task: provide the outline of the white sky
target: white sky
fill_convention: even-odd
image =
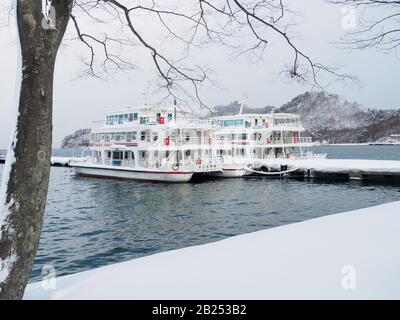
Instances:
[[[296,44],[300,47],[316,61],[329,65],[341,65],[344,72],[356,75],[360,81],[360,86],[336,83],[328,87],[328,91],[339,94],[348,100],[358,102],[367,107],[388,109],[400,107],[398,88],[400,81],[400,62],[395,53],[385,54],[371,50],[348,52],[338,49],[332,43],[338,41],[340,36],[345,32],[342,26],[343,15],[341,7],[329,5],[322,0],[313,0],[301,1],[289,0],[290,6],[301,14],[302,24],[294,28],[300,37],[296,39]],[[78,50],[79,43],[64,42],[57,62],[54,93],[54,146],[58,147],[63,137],[79,128],[92,127],[92,121],[102,119],[103,112],[127,106],[133,106],[144,103],[154,103],[159,100],[150,94],[145,94],[149,81],[155,77],[154,66],[148,62],[148,54],[139,48],[132,61],[141,67],[129,75],[117,74],[106,80],[91,78],[77,78],[83,67],[79,59],[83,52]],[[280,106],[294,97],[311,88],[285,79],[278,75],[288,53],[287,47],[273,43],[268,48],[264,60],[255,64],[246,62],[244,58],[234,59],[226,53],[226,48],[213,48],[201,51],[201,56],[194,56],[195,60],[209,63],[221,88],[207,87],[202,92],[205,102],[210,106],[229,103],[234,100],[240,100],[253,107],[269,105]],[[16,61],[15,57],[16,53],[14,26],[4,26],[4,12],[0,32],[0,149],[5,148],[8,140],[12,110]],[[157,39],[157,33],[151,36]],[[0,10],[5,10],[1,4]]]

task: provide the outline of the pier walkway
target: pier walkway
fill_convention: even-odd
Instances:
[[[267,159],[262,164],[270,169],[278,171],[282,170],[282,167],[287,167],[291,172],[286,175],[290,177],[305,178],[332,180],[359,180],[377,182],[400,182],[400,161],[374,160],[342,159],[309,159],[305,160],[295,159]]]

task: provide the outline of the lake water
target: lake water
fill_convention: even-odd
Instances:
[[[218,180],[184,184],[160,184],[77,178],[71,168],[52,168],[44,226],[38,253],[32,273],[31,281],[40,280],[42,267],[49,264],[54,266],[58,275],[69,274],[164,251],[211,242],[232,236],[301,221],[322,216],[394,201],[400,200],[400,185],[383,185],[358,182],[327,183],[289,179],[253,178]],[[400,160],[400,147],[374,146],[330,146],[317,148],[315,152],[327,152],[330,158],[354,158]],[[67,155],[66,151],[57,150],[55,155]]]

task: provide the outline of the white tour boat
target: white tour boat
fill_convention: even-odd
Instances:
[[[188,182],[196,173],[202,174],[222,171],[222,160],[216,153],[213,142],[214,131],[209,121],[204,121],[190,117],[188,113],[178,110],[174,107],[153,107],[145,106],[137,108],[130,108],[108,113],[103,124],[93,129],[91,133],[91,145],[92,155],[83,161],[73,161],[69,164],[74,167],[77,174],[81,176],[104,178],[141,180],[167,182]]]
[[[305,130],[301,122],[299,115],[278,113],[264,114],[239,114],[237,115],[215,117],[212,122],[216,127],[215,136],[215,140],[217,144],[217,154],[223,158],[223,162],[222,171],[212,173],[212,175],[223,177],[240,177],[246,175],[252,174],[254,170],[259,170],[267,159],[276,158],[305,158],[318,156],[322,157],[327,155],[316,155],[306,150],[313,145],[312,138],[301,135]]]

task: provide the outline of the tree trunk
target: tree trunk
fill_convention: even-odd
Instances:
[[[42,7],[42,0],[17,0],[16,13],[19,37],[21,46],[22,72],[21,86],[18,104],[18,117],[14,140],[8,151],[7,161],[4,171],[2,192],[5,192],[5,200],[0,205],[0,225],[1,229],[0,248],[0,299],[21,299],[30,275],[36,253],[41,232],[49,180],[52,138],[52,110],[53,76],[57,52],[69,20],[73,0],[53,0],[52,4],[56,17],[54,25],[46,25]]]

